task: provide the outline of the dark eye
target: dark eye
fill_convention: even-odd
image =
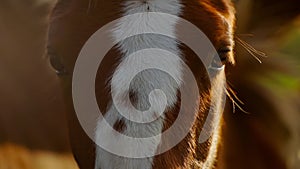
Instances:
[[[231,47],[223,47],[218,50],[217,49],[217,53],[214,57],[211,63],[210,67],[214,69],[219,69],[223,68],[223,66],[227,63],[229,55],[229,54],[232,50]]]
[[[232,51],[231,47],[227,46],[227,47],[220,48],[218,51],[219,56],[221,61],[225,64],[228,60],[228,57],[230,56],[228,56],[231,51]]]
[[[57,56],[53,51],[49,50],[48,51],[48,55],[51,67],[52,67],[58,76],[63,75],[67,73],[64,65],[60,57]]]

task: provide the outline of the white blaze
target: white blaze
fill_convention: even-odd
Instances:
[[[166,97],[161,97],[158,92],[152,92],[151,101],[153,110],[159,110],[166,104],[168,108],[177,102],[177,90],[181,84],[182,76],[182,60],[180,57],[180,52],[176,40],[158,35],[140,35],[132,37],[120,42],[119,40],[141,30],[152,30],[156,32],[168,32],[175,36],[177,20],[163,17],[149,17],[146,13],[133,19],[126,18],[122,19],[111,33],[114,40],[119,42],[118,46],[122,54],[121,62],[115,71],[111,86],[111,88],[119,93],[129,93],[128,89],[123,85],[129,81],[128,77],[137,69],[144,64],[157,64],[161,66],[166,67],[172,76],[163,76],[152,72],[144,72],[139,75],[138,80],[133,83],[131,90],[137,95],[136,106],[139,109],[145,109],[149,108],[149,98],[145,96],[145,91],[151,90],[147,84],[150,83],[154,86],[160,86]],[[154,136],[162,132],[164,119],[164,114],[155,121],[145,124],[141,124],[135,123],[123,117],[112,104],[104,118],[112,125],[120,119],[124,119],[126,127],[122,133],[129,136],[141,138]],[[138,159],[131,159],[114,155],[100,148],[97,148],[95,169],[152,169],[153,157]],[[123,13],[126,15],[142,12],[163,12],[179,16],[182,6],[179,0],[128,0],[124,2]],[[143,56],[142,51],[140,57],[135,55],[136,58],[129,56],[133,53],[148,48],[161,48],[171,52],[175,55],[168,55],[158,53],[154,53],[155,57],[148,58]],[[105,140],[115,140],[111,142],[116,145],[119,140],[118,136],[114,135],[109,129],[104,127],[104,123],[100,120],[96,130],[96,141],[101,141],[100,134],[111,132],[111,138]],[[160,143],[160,139],[153,139],[148,145],[137,144],[136,146],[146,147],[155,154],[157,147]],[[125,98],[120,96],[118,101],[122,102]],[[139,153],[143,154],[143,152],[127,152],[130,153]],[[165,98],[169,99],[167,101],[161,100]]]

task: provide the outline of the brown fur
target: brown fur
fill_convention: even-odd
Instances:
[[[93,3],[95,1],[60,1],[54,10],[51,21],[49,37],[49,47],[55,50],[58,55],[61,56],[66,68],[68,72],[72,72],[73,66],[80,49],[89,36],[102,26],[110,21],[119,17],[121,9],[120,1],[101,1],[101,6]],[[199,81],[200,94],[206,98],[199,101],[202,107],[199,111],[193,129],[183,141],[171,150],[161,155],[155,157],[153,168],[157,169],[164,168],[188,168],[193,165],[195,158],[203,162],[207,159],[208,148],[211,144],[210,140],[201,145],[197,145],[197,140],[205,118],[207,113],[207,109],[205,105],[205,100],[209,100],[209,84],[207,79],[203,81],[206,77],[205,70],[201,64],[197,61],[195,54],[186,47],[183,46],[184,55],[190,67]],[[206,0],[204,1],[190,0],[183,1],[184,8],[182,17],[199,27],[208,37],[212,42],[217,50],[226,45],[233,47],[234,10],[230,1],[224,0]],[[86,169],[93,168],[94,160],[94,145],[83,131],[79,125],[74,112],[71,101],[71,88],[70,77],[68,76],[62,78],[65,85],[66,97],[69,109],[68,114],[69,114],[70,138],[72,145],[74,154],[80,167]],[[102,112],[104,112],[110,100],[109,85],[106,91],[107,83],[118,62],[120,54],[117,49],[112,49],[108,54],[101,64],[96,81],[96,90],[98,103]],[[174,107],[171,111],[166,113],[165,129],[169,127],[175,120],[178,107]],[[234,62],[232,51],[228,57],[230,62]],[[163,138],[163,142],[168,141]]]
[[[1,106],[0,141],[12,141],[34,149],[49,149],[53,151],[68,150],[67,138],[63,106],[54,72],[50,70],[47,61],[43,56],[48,20],[45,19],[53,2],[37,6],[31,4],[36,0],[29,0],[25,3],[21,0],[2,0],[0,3],[1,23],[1,46],[0,50],[1,54],[1,92],[0,99]],[[284,25],[288,27],[288,23],[295,15],[299,14],[299,7],[296,0],[275,0],[271,2],[267,0],[250,0],[253,4],[237,12],[240,17],[244,11],[249,17],[238,18],[243,24],[238,24],[239,33],[246,34],[251,33],[255,35],[251,40],[255,47],[264,51],[270,55],[269,59],[263,59],[264,64],[260,65],[251,57],[244,53],[245,49],[238,50],[236,55],[238,59],[236,66],[229,74],[229,79],[238,95],[245,103],[244,109],[250,112],[250,115],[240,111],[236,108],[235,115],[231,109],[226,112],[225,124],[224,128],[225,132],[223,137],[225,141],[219,154],[222,158],[218,160],[217,169],[250,169],[287,168],[286,159],[290,154],[278,151],[286,148],[286,142],[292,138],[288,122],[284,122],[279,115],[292,113],[278,108],[283,105],[281,98],[274,97],[271,91],[259,85],[253,76],[258,77],[266,76],[265,71],[280,67],[279,71],[285,71],[292,66],[282,62],[289,61],[289,57],[275,57],[267,50],[276,51],[278,46],[267,47],[268,38],[272,37],[277,38],[278,36],[286,33],[286,29],[278,28]],[[0,152],[4,158],[4,163],[0,160],[0,166],[8,162],[15,169],[18,164],[30,158],[25,164],[31,169],[37,159],[33,152],[12,146],[5,148],[1,145]],[[85,143],[81,137],[84,133],[78,132],[73,134],[72,138],[76,138],[73,142],[75,152],[83,151],[79,157],[83,166],[85,158]],[[87,13],[87,5],[83,4],[79,11],[82,15],[72,14],[69,18],[79,19],[87,24],[81,17]],[[57,18],[71,11],[73,7],[67,8],[71,0],[63,0],[66,8],[57,13]],[[294,102],[299,103],[299,99],[291,100],[287,95],[287,105],[299,112],[299,108]],[[69,34],[56,32],[52,36],[60,36],[77,40]],[[77,132],[79,127],[73,124],[69,126]],[[76,117],[70,118],[72,123],[76,122]],[[200,151],[205,152],[207,147],[203,146]],[[90,11],[94,11],[95,5],[91,5]],[[55,164],[59,164],[62,160],[55,160]],[[58,47],[65,48],[62,42]],[[221,2],[220,9],[225,10]],[[45,168],[44,163],[38,168]],[[66,53],[59,53],[60,57]],[[202,160],[205,156],[197,158]],[[70,56],[77,54],[73,52]],[[270,41],[275,42],[276,38]],[[67,22],[62,19],[62,23]],[[23,164],[20,168],[25,168]],[[102,1],[98,0],[98,4]],[[43,119],[42,121],[35,119]]]

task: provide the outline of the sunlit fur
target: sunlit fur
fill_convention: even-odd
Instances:
[[[194,74],[197,81],[201,98],[197,101],[199,105],[199,110],[194,112],[195,118],[193,126],[188,134],[178,145],[166,152],[148,159],[128,159],[107,153],[98,147],[95,151],[95,146],[80,127],[77,120],[69,120],[70,132],[70,139],[75,157],[80,167],[91,169],[115,168],[128,169],[143,167],[149,169],[198,168],[213,169],[218,161],[222,117],[221,116],[222,92],[225,88],[225,69],[217,72],[212,84],[209,83],[205,69],[194,52],[186,46],[170,39],[161,39],[157,36],[141,37],[130,38],[124,43],[120,43],[109,51],[100,66],[96,80],[96,93],[99,107],[104,116],[116,122],[120,121],[118,113],[111,108],[111,87],[121,90],[122,78],[126,77],[126,71],[118,72],[127,54],[144,47],[139,45],[144,44],[151,47],[157,45],[177,53],[179,58],[166,60],[166,65],[173,71],[178,71],[176,79],[185,82],[184,71],[180,71],[180,59],[187,64]],[[217,51],[226,45],[233,50],[234,44],[233,36],[234,30],[234,8],[229,0],[176,0],[160,1],[156,0],[142,1],[137,0],[95,1],[70,1],[60,1],[54,10],[49,34],[51,46],[60,52],[63,57],[64,64],[67,71],[72,71],[78,52],[86,40],[98,29],[113,20],[125,15],[145,11],[157,11],[171,13],[189,21],[203,31],[215,47]],[[170,101],[169,108],[163,115],[160,122],[152,125],[157,132],[162,132],[169,128],[175,121],[180,108],[180,94],[177,90],[179,86],[170,84],[166,89],[173,101]],[[198,139],[210,106],[213,110],[215,115],[213,121],[210,125],[217,128],[205,143],[199,144]],[[142,19],[134,22],[122,22],[112,32],[113,37],[117,39],[128,30],[143,29]],[[176,33],[176,22],[159,18],[154,28],[164,28]],[[144,134],[148,132],[142,128],[131,129],[131,122],[124,120],[121,132],[127,133]],[[132,91],[136,96],[136,104],[143,106],[147,101],[138,95],[143,95],[142,91],[137,87]],[[170,138],[163,137],[153,144],[153,148],[159,144],[168,144]],[[228,65],[234,62],[233,51],[229,51],[226,55]],[[146,74],[142,79],[154,81],[160,77]],[[72,107],[68,111],[69,119],[77,119]],[[111,77],[116,71],[120,81],[112,81]],[[96,133],[105,130],[101,127],[101,121],[99,121]],[[143,86],[146,81],[141,80],[136,86]],[[70,82],[66,77],[66,89]],[[51,40],[63,36],[59,41]],[[70,95],[67,95],[67,100],[71,100]],[[143,43],[135,43],[141,39]],[[64,46],[68,46],[68,51]]]

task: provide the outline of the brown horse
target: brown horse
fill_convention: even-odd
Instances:
[[[218,115],[222,113],[221,105],[223,101],[221,93],[216,92],[225,89],[225,65],[234,63],[233,55],[234,41],[233,36],[235,24],[234,9],[230,0],[206,0],[202,1],[192,0],[174,0],[162,1],[158,0],[134,1],[128,0],[106,1],[59,1],[53,11],[49,32],[48,52],[53,66],[61,77],[65,91],[65,95],[68,105],[68,114],[70,133],[70,139],[75,157],[80,167],[85,169],[134,168],[158,168],[216,168],[220,141],[219,136],[222,124],[219,118],[211,124],[215,129],[211,137],[202,144],[198,143],[198,139],[209,111],[210,105],[214,104],[214,113]],[[81,126],[74,110],[72,100],[72,76],[75,63],[81,49],[90,36],[100,28],[108,23],[125,15],[138,13],[139,12],[162,12],[178,16],[192,23],[202,30],[212,43],[219,55],[211,63],[212,68],[218,70],[211,84],[203,64],[198,59],[194,52],[184,44],[180,44],[173,39],[151,35],[131,38],[118,44],[107,53],[99,68],[96,80],[96,93],[98,104],[103,115],[113,128],[119,132],[131,136],[141,137],[158,134],[170,128],[175,121],[180,109],[180,102],[179,81],[185,81],[184,73],[180,72],[182,68],[179,60],[184,61],[193,72],[198,84],[200,99],[194,101],[199,106],[197,111],[190,110],[185,113],[192,113],[195,119],[186,137],[170,150],[155,156],[136,159],[117,156],[106,151],[99,147],[96,148],[95,144],[87,135]],[[175,78],[176,85],[171,79],[156,72],[146,72],[140,76],[140,80],[136,81],[133,88],[129,91],[122,91],[130,93],[131,102],[141,109],[148,109],[148,99],[145,95],[145,91],[152,89],[146,81],[150,81],[163,89],[168,99],[167,105],[168,107],[161,118],[149,124],[140,125],[121,117],[112,105],[111,88],[122,90],[122,77],[126,77],[128,66],[122,72],[122,64],[128,52],[151,47],[161,47],[181,55],[177,60],[173,58],[166,59],[162,54],[161,60],[156,62],[163,62],[165,67],[170,67],[175,73],[179,72]],[[120,21],[111,33],[115,37],[119,38],[128,32],[146,28],[152,25],[142,24],[150,20],[137,19],[133,21]],[[152,29],[163,29],[176,34],[178,26],[170,20],[158,17]],[[154,141],[149,145],[135,145],[138,146],[148,146],[156,152],[159,145],[168,144],[172,139],[163,137]],[[98,124],[94,124],[96,138],[99,133],[107,132],[102,123],[99,119]],[[156,102],[158,107],[161,100],[156,96]],[[117,82],[111,79],[112,75],[117,76]],[[133,64],[129,67],[134,69],[137,65]],[[218,98],[212,102],[212,97]],[[101,137],[95,139],[104,140]]]
[[[251,113],[247,115],[236,108],[234,115],[228,104],[225,120],[224,133],[221,140],[223,146],[218,150],[220,154],[218,160],[225,159],[226,163],[218,166],[218,168],[242,169],[265,168],[299,168],[299,155],[297,155],[299,144],[297,132],[299,106],[295,102],[299,103],[298,99],[294,97],[298,92],[286,95],[290,90],[282,91],[287,89],[279,83],[281,95],[277,95],[269,86],[262,86],[260,78],[271,80],[269,74],[274,70],[291,74],[285,71],[293,68],[290,61],[291,57],[287,55],[276,57],[276,51],[281,49],[280,45],[286,41],[284,37],[292,28],[290,22],[299,12],[299,7],[295,4],[297,0],[289,0],[285,1],[275,0],[271,2],[264,0],[244,0],[239,2],[237,7],[238,27],[238,36],[244,39],[247,35],[239,35],[239,33],[253,33],[254,37],[247,37],[255,47],[262,49],[270,55],[269,59],[263,59],[264,64],[260,64],[246,54],[244,49],[236,49],[236,65],[226,78],[233,84],[238,96],[245,102],[244,108]],[[1,55],[0,70],[1,87],[0,102],[1,106],[0,117],[0,142],[13,142],[30,148],[30,150],[6,144],[0,146],[0,167],[24,168],[43,168],[49,167],[60,168],[55,164],[65,166],[65,156],[61,160],[57,158],[57,154],[45,155],[54,163],[44,160],[44,150],[60,151],[68,149],[66,128],[63,106],[57,83],[57,78],[48,65],[46,58],[42,56],[44,52],[45,40],[48,23],[47,16],[51,7],[55,2],[51,0],[47,1],[33,0],[23,3],[19,0],[1,0],[0,5],[1,12],[0,31],[2,35],[0,51]],[[272,44],[267,42],[276,42],[281,39],[280,44]],[[56,69],[60,67],[57,62]],[[294,25],[300,25],[296,21]],[[295,70],[298,75],[299,71]],[[42,149],[43,153],[39,153]]]

